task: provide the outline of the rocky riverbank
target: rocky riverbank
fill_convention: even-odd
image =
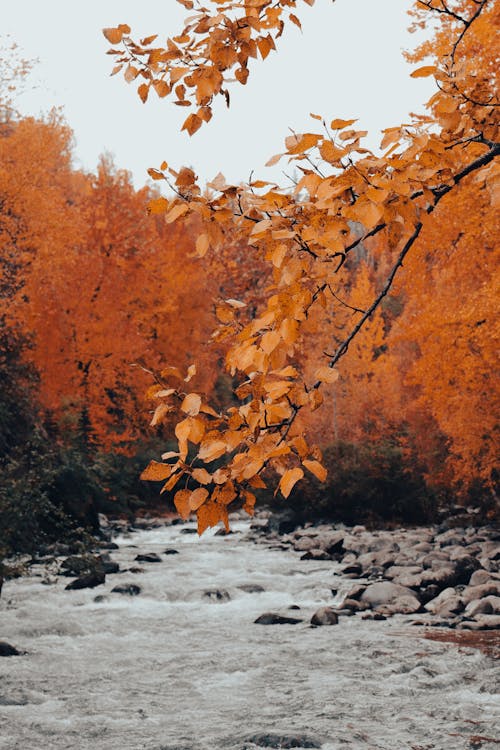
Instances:
[[[92,554],[62,547],[34,560],[26,576],[6,581],[0,607],[0,657],[0,691],[0,750],[174,750],[251,750],[316,747],[325,750],[421,750],[489,750],[500,743],[499,672],[491,647],[499,630],[471,631],[461,626],[469,622],[484,627],[478,615],[462,611],[447,618],[427,610],[423,593],[434,583],[424,580],[395,584],[410,590],[391,598],[370,588],[395,582],[384,576],[391,568],[419,568],[405,573],[416,576],[437,570],[419,558],[443,550],[454,573],[473,568],[468,582],[449,585],[464,602],[464,592],[476,586],[470,579],[479,573],[498,584],[495,530],[465,531],[467,556],[477,561],[466,565],[443,528],[384,531],[322,526],[277,530],[277,518],[261,517],[252,522],[234,519],[232,534],[212,530],[198,539],[194,523],[180,524],[145,518],[130,528],[124,522],[103,528],[104,537]],[[461,647],[425,639],[436,634],[455,638]],[[456,627],[407,627],[410,623],[454,623]]]
[[[408,624],[452,628],[459,630],[500,630],[500,531],[491,527],[423,527],[389,530],[368,530],[363,526],[336,528],[326,525],[312,525],[281,534],[279,520],[271,519],[264,523],[253,524],[251,528],[254,539],[295,550],[302,560],[333,562],[332,569],[341,580],[341,586],[331,589],[335,604],[328,608],[339,617],[358,614],[364,619],[385,619],[396,614],[408,615]]]

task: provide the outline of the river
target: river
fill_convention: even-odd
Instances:
[[[409,627],[403,615],[382,622],[362,620],[361,616],[341,617],[338,626],[311,628],[308,621],[319,606],[332,603],[331,589],[347,584],[334,575],[335,563],[300,560],[297,553],[246,539],[247,522],[235,522],[233,536],[185,534],[186,526],[168,526],[120,537],[113,558],[124,568],[141,565],[145,572],[108,575],[105,585],[92,589],[64,591],[67,580],[35,567],[30,576],[6,582],[0,602],[0,638],[27,652],[21,656],[0,659],[0,750],[237,750],[267,746],[249,740],[272,734],[290,738],[300,734],[321,750],[454,750],[498,747],[489,741],[500,737],[497,664],[479,651],[424,639],[422,629]],[[278,610],[305,620],[297,625],[258,625],[253,622],[261,613]],[[132,597],[110,592],[117,583],[139,584],[142,593]],[[162,563],[135,563],[136,554],[155,551],[162,556]],[[175,548],[179,554],[163,555],[166,548]],[[244,590],[250,584],[264,590]]]

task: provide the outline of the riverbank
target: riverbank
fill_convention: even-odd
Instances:
[[[385,615],[372,607],[348,614],[340,599],[351,585],[362,585],[340,569],[349,562],[334,559],[302,559],[327,532],[314,526],[282,536],[264,528],[268,521],[234,521],[232,535],[208,534],[199,539],[192,524],[166,526],[146,519],[143,529],[131,532],[124,528],[112,541],[118,548],[104,550],[119,569],[91,588],[65,588],[79,577],[62,575],[64,558],[33,566],[27,577],[6,581],[0,605],[0,638],[12,643],[22,655],[0,660],[0,750],[8,750],[162,750],[237,750],[276,747],[320,747],[324,750],[377,750],[494,748],[500,740],[497,662],[481,650],[425,639],[426,632],[459,633],[448,628],[409,626],[421,613]],[[311,628],[311,618],[321,607],[338,610],[338,625]],[[288,615],[299,622],[266,626],[254,622],[265,613]],[[329,530],[330,534],[343,532],[343,547],[351,536],[364,544],[366,530]],[[310,550],[292,549],[310,539]],[[386,543],[388,531],[372,537]],[[379,613],[388,619],[362,619]]]

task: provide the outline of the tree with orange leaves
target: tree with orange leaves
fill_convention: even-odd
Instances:
[[[354,128],[355,121],[336,117],[329,123],[320,115],[312,115],[322,129],[287,137],[284,152],[271,159],[271,164],[285,157],[303,173],[292,194],[275,184],[257,180],[247,186],[227,184],[221,176],[209,184],[210,195],[202,192],[191,169],[174,170],[165,163],[149,172],[153,179],[166,182],[173,190],[173,197],[153,200],[150,209],[170,222],[181,216],[195,216],[200,230],[196,245],[199,257],[218,247],[226,231],[253,248],[273,266],[273,286],[265,307],[248,322],[239,318],[244,302],[228,298],[226,331],[233,339],[225,360],[228,371],[244,380],[236,392],[241,403],[217,413],[200,393],[186,391],[182,376],[167,369],[155,395],[167,410],[179,406],[181,418],[174,429],[179,449],[163,455],[163,462],[152,462],[143,475],[144,479],[165,480],[165,489],[176,489],[175,502],[182,517],[197,512],[199,531],[227,520],[228,506],[239,499],[250,513],[255,503],[254,489],[263,486],[262,469],[271,464],[280,476],[278,489],[285,498],[307,470],[321,479],[325,474],[318,446],[307,443],[297,427],[297,415],[321,405],[323,388],[337,379],[336,366],[390,291],[398,271],[423,233],[437,221],[438,209],[451,205],[460,188],[473,182],[491,192],[498,178],[499,128],[493,29],[498,24],[499,6],[491,0],[415,0],[413,7],[414,23],[429,29],[433,40],[416,51],[414,61],[431,62],[414,70],[413,77],[434,76],[438,89],[429,102],[426,115],[384,131],[381,156],[372,153],[361,144],[365,133]],[[123,69],[126,80],[142,79],[137,92],[144,102],[153,89],[161,97],[173,97],[176,106],[195,107],[182,126],[191,135],[211,118],[213,98],[221,94],[228,102],[231,80],[246,84],[251,58],[266,58],[275,45],[286,21],[301,25],[294,13],[298,0],[222,0],[204,6],[192,0],[179,0],[192,13],[180,34],[168,39],[165,47],[155,46],[156,35],[135,42],[126,23],[103,31],[117,60],[114,72]],[[361,242],[377,235],[390,264],[386,279],[335,347],[321,356],[312,374],[303,371],[295,359],[298,349],[307,346],[307,322],[316,306],[327,306],[332,316],[343,313],[335,285]]]

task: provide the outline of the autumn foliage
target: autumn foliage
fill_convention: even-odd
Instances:
[[[416,0],[412,12],[414,25],[428,30],[428,41],[413,53],[414,77],[433,76],[437,86],[424,114],[384,131],[380,154],[366,150],[355,120],[311,114],[315,129],[286,137],[283,152],[270,160],[269,165],[285,158],[301,175],[292,191],[261,179],[246,185],[228,185],[220,174],[209,186],[210,194],[202,192],[191,169],[174,170],[165,163],[149,174],[171,187],[170,197],[154,201],[150,209],[169,220],[195,217],[199,231],[196,247],[199,258],[217,249],[227,233],[253,248],[273,269],[266,303],[249,320],[240,318],[245,299],[229,298],[219,337],[229,341],[225,368],[241,382],[235,392],[240,402],[224,412],[212,410],[206,395],[185,391],[183,374],[167,372],[157,391],[158,411],[179,408],[180,418],[174,430],[179,446],[148,467],[142,477],[165,481],[164,490],[176,490],[175,503],[183,518],[196,510],[200,531],[227,519],[228,507],[238,499],[251,512],[267,466],[278,473],[277,490],[286,499],[307,471],[322,481],[327,478],[319,446],[306,435],[317,435],[315,411],[334,396],[348,415],[355,439],[368,439],[367,414],[372,414],[371,439],[378,439],[377,418],[407,427],[432,421],[447,443],[449,469],[461,483],[477,478],[490,485],[494,478],[491,456],[494,424],[479,418],[477,400],[486,405],[494,393],[487,350],[492,332],[493,265],[482,256],[494,249],[483,235],[479,247],[472,237],[491,220],[498,193],[498,106],[494,36],[499,19],[498,5],[488,0]],[[144,103],[152,91],[192,110],[182,126],[191,135],[211,118],[214,98],[221,94],[229,104],[229,86],[247,83],[251,58],[267,58],[289,20],[300,26],[295,0],[224,1],[203,6],[191,0],[180,1],[192,13],[181,32],[159,47],[156,35],[135,42],[126,23],[104,31],[116,60],[115,73],[123,69],[126,81],[141,80],[137,91]],[[398,316],[384,315],[384,303],[398,278],[402,310]],[[355,261],[363,246],[369,263]],[[335,414],[333,430],[338,436],[340,416]],[[405,263],[404,287],[398,271]],[[401,359],[405,359],[405,376],[400,375]],[[422,293],[414,297],[412,284]],[[422,421],[418,405],[427,413]],[[408,439],[407,450],[417,449]]]
[[[227,184],[222,174],[200,187],[194,169],[163,164],[149,170],[150,186],[135,191],[129,176],[104,156],[95,175],[71,167],[71,131],[55,114],[43,121],[6,117],[0,131],[0,317],[8,338],[24,337],[21,360],[37,373],[37,409],[58,425],[57,440],[63,442],[84,425],[86,451],[132,455],[142,439],[166,441],[141,476],[156,483],[184,519],[196,512],[199,531],[228,520],[228,510],[241,506],[251,515],[258,496],[268,490],[284,500],[299,497],[308,480],[334,510],[336,498],[328,495],[337,473],[347,487],[351,474],[342,457],[357,455],[369,475],[369,455],[377,453],[375,482],[396,471],[425,483],[430,494],[471,496],[474,491],[490,509],[498,475],[495,460],[498,402],[494,372],[498,331],[494,310],[498,285],[498,89],[494,32],[499,23],[499,7],[491,0],[416,0],[411,23],[426,30],[426,41],[408,56],[416,66],[412,76],[433,76],[437,86],[425,112],[384,131],[380,151],[367,150],[355,120],[311,114],[311,132],[289,134],[281,152],[269,161],[291,163],[299,176],[292,190],[261,178],[246,184]],[[127,23],[104,30],[116,66],[144,102],[154,94],[190,111],[182,128],[192,135],[210,119],[217,95],[229,103],[231,86],[245,85],[253,60],[266,58],[277,46],[285,23],[300,25],[297,0],[221,0],[202,6],[193,0],[179,0],[191,13],[184,28],[163,46],[154,35],[136,42]]]

